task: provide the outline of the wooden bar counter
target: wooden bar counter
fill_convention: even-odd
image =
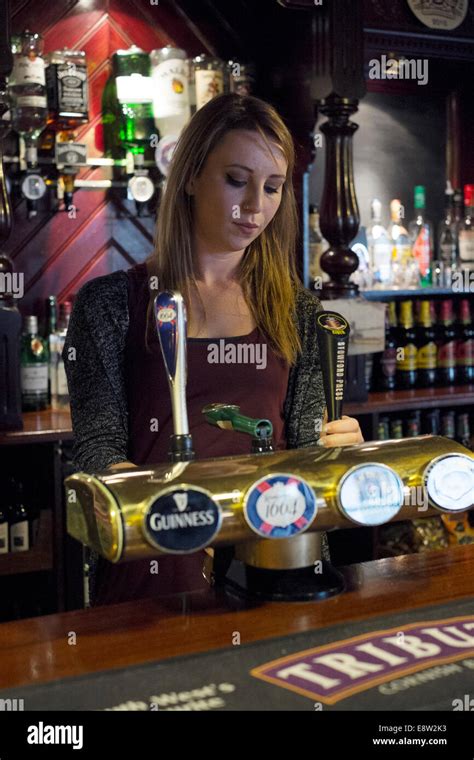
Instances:
[[[406,615],[407,624],[413,614],[424,620],[419,608],[471,600],[474,611],[474,545],[358,564],[343,569],[347,585],[346,592],[325,601],[299,603],[264,603],[246,609],[238,608],[239,603],[227,601],[212,591],[155,599],[150,599],[5,623],[0,626],[0,647],[3,665],[0,671],[0,689],[6,689],[23,685],[37,685],[65,678],[211,651],[231,648],[237,631],[242,644],[321,629],[342,623],[346,624],[394,613]],[[70,643],[74,633],[75,645]]]

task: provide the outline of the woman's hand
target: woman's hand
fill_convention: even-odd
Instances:
[[[327,423],[327,410],[325,410],[322,427],[322,432],[317,445],[328,447],[334,447],[361,443],[365,441],[362,435],[358,421],[354,418],[343,415],[341,420],[337,420]]]

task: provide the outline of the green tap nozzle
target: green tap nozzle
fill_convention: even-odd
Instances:
[[[273,432],[273,427],[271,421],[267,419],[259,419],[253,418],[240,414],[240,407],[236,405],[219,403],[211,403],[202,408],[202,412],[205,416],[208,422],[223,429],[228,429],[249,434],[256,438],[262,439],[271,437]]]

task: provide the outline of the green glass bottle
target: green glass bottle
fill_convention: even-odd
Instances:
[[[151,148],[150,144],[152,136],[157,134],[153,116],[151,66],[150,58],[148,53],[133,45],[129,50],[117,50],[113,57],[113,63],[120,119],[118,127],[119,139],[125,150],[135,155],[143,154],[149,156]]]
[[[24,331],[21,337],[21,381],[22,407],[23,411],[38,411],[48,408],[49,353],[47,342],[43,337],[38,334],[38,320],[36,316],[25,316]]]

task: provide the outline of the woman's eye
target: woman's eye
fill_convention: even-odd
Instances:
[[[245,185],[245,181],[240,181],[235,179],[229,175],[226,175],[227,181],[232,185],[236,187],[242,187]]]
[[[245,181],[237,180],[231,176],[227,174],[226,178],[229,184],[236,187],[243,187],[246,183]],[[279,192],[279,188],[275,188],[270,186],[266,186],[265,191],[269,194],[274,194]]]

